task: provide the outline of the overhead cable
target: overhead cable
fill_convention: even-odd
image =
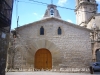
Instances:
[[[44,5],[48,5],[50,4],[46,3],[34,0],[28,0],[30,1]],[[60,6],[55,5],[57,6],[57,7],[65,9],[71,10],[75,11],[76,9],[69,8]],[[92,12],[79,10],[79,11],[84,12],[91,13],[95,13],[95,11]],[[23,1],[18,1],[20,2],[29,3],[34,4],[34,3]]]

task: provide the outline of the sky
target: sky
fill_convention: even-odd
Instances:
[[[43,15],[44,15],[47,8],[47,5],[45,4],[38,3],[33,1],[33,0],[14,0],[13,9],[12,16],[11,29],[13,29],[17,27],[17,20],[19,15],[18,26],[20,26],[34,22],[42,19]],[[63,8],[57,7],[58,10],[62,20],[63,20],[76,24],[76,18],[74,10],[65,9]],[[53,1],[53,4],[59,6],[68,8],[75,9],[75,0],[35,0],[36,1],[45,3],[50,4],[51,4],[51,1]],[[98,4],[98,13],[100,13],[100,0],[96,0]]]

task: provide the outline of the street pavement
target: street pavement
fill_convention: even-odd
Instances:
[[[100,74],[96,74],[84,73],[66,73],[54,72],[41,71],[38,71],[34,72],[7,72],[6,75],[100,75]]]

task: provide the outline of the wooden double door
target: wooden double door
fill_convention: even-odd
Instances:
[[[46,49],[40,49],[36,52],[35,57],[35,68],[37,69],[41,69],[39,70],[44,69],[52,69],[52,57],[50,51]]]

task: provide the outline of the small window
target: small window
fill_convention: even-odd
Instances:
[[[40,35],[44,35],[44,30],[43,26],[41,26],[40,31]]]
[[[58,29],[58,35],[61,35],[62,33],[60,26]]]

